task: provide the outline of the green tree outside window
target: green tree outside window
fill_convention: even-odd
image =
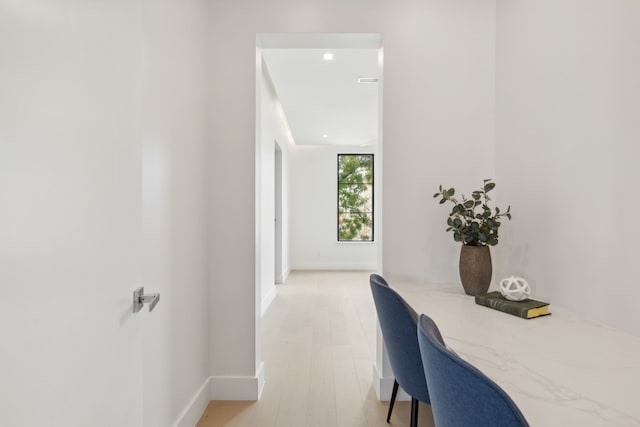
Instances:
[[[373,154],[338,154],[338,241],[373,241]]]

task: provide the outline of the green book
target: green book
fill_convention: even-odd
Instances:
[[[476,295],[475,300],[476,304],[482,305],[491,308],[526,319],[547,315],[551,314],[547,303],[531,299],[527,299],[522,301],[513,301],[505,299],[500,292],[497,291],[484,294]]]

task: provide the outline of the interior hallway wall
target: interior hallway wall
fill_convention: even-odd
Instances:
[[[212,51],[220,65],[212,68],[211,101],[212,113],[210,123],[215,149],[211,156],[211,199],[217,216],[211,230],[211,250],[210,261],[212,274],[210,354],[213,376],[231,378],[238,384],[254,383],[260,368],[256,339],[260,313],[256,287],[255,242],[255,106],[256,34],[278,32],[379,32],[383,34],[384,58],[383,188],[384,194],[384,271],[430,281],[456,281],[458,247],[446,232],[446,214],[431,197],[439,183],[465,187],[475,186],[495,170],[495,0],[441,0],[388,2],[383,0],[325,1],[276,0],[272,1],[239,0],[234,2],[213,2],[210,17]]]
[[[294,270],[376,270],[377,264],[378,229],[374,223],[374,242],[337,242],[337,154],[362,153],[375,154],[375,147],[303,146],[292,147],[290,156],[291,168],[291,265]]]
[[[261,110],[260,139],[258,146],[259,153],[256,157],[256,164],[260,174],[256,184],[260,186],[257,196],[261,212],[258,216],[257,220],[262,231],[262,240],[259,244],[260,252],[258,258],[261,267],[257,269],[260,273],[259,281],[261,292],[260,297],[261,313],[264,313],[275,296],[275,265],[276,259],[274,251],[275,245],[275,203],[276,199],[275,180],[275,158],[276,142],[281,152],[281,214],[280,223],[282,236],[281,249],[281,263],[280,270],[285,277],[290,269],[289,258],[289,154],[290,148],[289,131],[286,119],[280,107],[276,94],[264,63],[260,61],[263,72],[260,77],[261,81],[260,106]]]
[[[498,2],[497,39],[498,124],[497,159],[500,199],[511,204],[514,215],[502,242],[506,274],[521,275],[529,280],[538,294],[587,317],[640,335],[640,312],[637,308],[640,292],[636,278],[640,229],[634,225],[640,202],[636,196],[640,175],[637,160],[640,155],[640,53],[638,49],[640,2],[629,0],[578,0],[540,1],[510,0]]]

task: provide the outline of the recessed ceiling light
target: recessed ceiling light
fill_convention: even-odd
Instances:
[[[322,137],[324,138],[328,138],[328,135],[327,134],[323,134]]]
[[[378,78],[372,77],[359,77],[357,80],[358,83],[376,83],[378,82]]]
[[[334,54],[328,52],[323,54],[323,59],[326,61],[333,61],[334,57]]]

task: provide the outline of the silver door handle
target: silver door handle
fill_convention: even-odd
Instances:
[[[138,287],[133,293],[133,312],[136,313],[140,311],[143,307],[145,303],[149,305],[149,311],[151,312],[156,306],[160,299],[160,294],[144,294],[144,287]]]

